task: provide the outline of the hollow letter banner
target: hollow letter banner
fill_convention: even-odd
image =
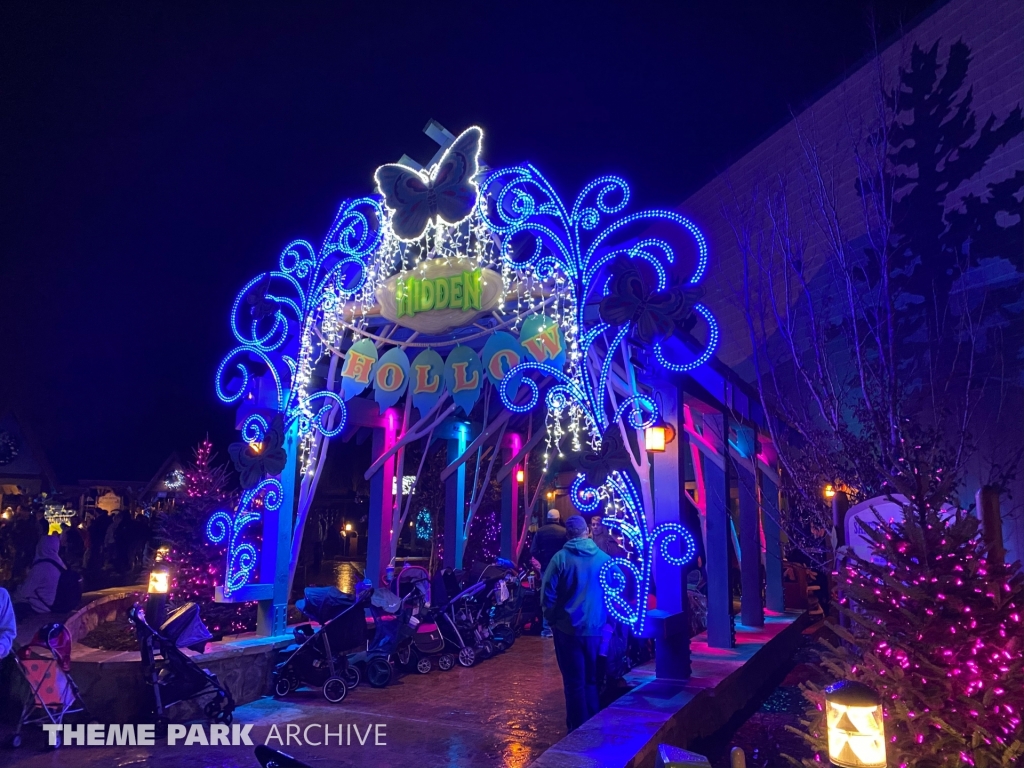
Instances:
[[[468,415],[479,397],[484,379],[483,367],[480,358],[474,350],[464,345],[460,345],[455,347],[447,357],[445,365],[445,375],[446,383],[455,403]]]
[[[443,360],[437,352],[431,349],[426,349],[413,360],[411,370],[411,386],[414,406],[419,410],[421,417],[426,415],[440,397],[444,388],[445,368]]]
[[[363,391],[370,382],[372,370],[378,358],[378,352],[374,343],[369,339],[363,339],[352,344],[345,356],[345,361],[341,373],[342,395],[344,400],[348,401]]]
[[[410,366],[408,358],[404,350],[398,347],[393,347],[381,356],[373,371],[374,400],[378,403],[381,415],[388,408],[396,404],[405,392],[408,385]]]

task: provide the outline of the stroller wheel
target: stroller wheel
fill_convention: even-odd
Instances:
[[[346,687],[350,690],[356,688],[361,681],[361,675],[359,669],[354,665],[348,667],[341,675],[345,682]]]
[[[327,680],[323,687],[323,693],[325,698],[332,703],[339,703],[344,699],[348,691],[345,681],[339,677],[332,677]]]
[[[515,635],[511,627],[507,624],[500,624],[492,630],[492,635],[495,646],[499,652],[504,652],[514,643]]]
[[[464,667],[472,667],[476,660],[476,651],[471,647],[467,646],[460,649],[458,656],[458,663]]]
[[[393,671],[390,663],[386,658],[380,657],[372,658],[367,664],[366,671],[367,680],[372,687],[379,688],[386,687],[391,681],[393,675]]]
[[[274,692],[277,697],[285,697],[292,691],[292,687],[290,679],[283,675],[276,680],[274,688]]]
[[[206,704],[204,711],[207,719],[212,723],[219,723],[230,724],[233,718],[232,713],[235,705],[222,694],[218,694],[215,698]]]
[[[496,648],[493,642],[489,639],[482,642],[481,647],[481,655],[484,659],[492,657],[496,652]]]
[[[421,657],[416,664],[416,671],[421,674],[428,674],[432,668],[432,664],[429,657]]]
[[[455,656],[450,653],[444,653],[438,659],[438,668],[443,671],[448,671],[452,669],[455,664]]]

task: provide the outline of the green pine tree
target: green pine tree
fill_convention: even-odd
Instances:
[[[1024,752],[1021,721],[1024,703],[1024,577],[1019,565],[990,560],[979,534],[979,521],[969,512],[942,513],[939,498],[923,494],[912,499],[902,523],[881,521],[870,536],[876,554],[871,561],[848,555],[840,571],[841,613],[848,619],[847,627],[833,627],[841,643],[824,642],[823,665],[838,680],[854,680],[879,692],[884,706],[889,765],[923,768],[957,768],[966,765],[988,768],[1013,766]],[[810,684],[803,688],[811,704],[803,735],[824,760],[827,753],[823,689]],[[820,768],[820,761],[806,759],[795,763]],[[904,482],[896,483],[901,492],[912,490]]]
[[[215,637],[228,633],[250,631],[255,628],[255,604],[221,604],[214,602],[215,587],[223,582],[227,548],[211,544],[206,537],[206,523],[211,513],[218,507],[231,506],[234,494],[230,491],[230,474],[226,465],[216,465],[212,444],[207,437],[195,448],[193,462],[185,471],[186,493],[184,500],[162,515],[158,523],[158,529],[169,550],[164,560],[171,570],[171,587],[169,601],[174,607],[186,602],[199,603],[202,618]]]

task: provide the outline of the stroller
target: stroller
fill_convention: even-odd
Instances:
[[[204,706],[204,713],[211,723],[229,724],[233,721],[234,700],[229,690],[220,684],[214,674],[202,668],[180,649],[203,645],[213,637],[200,618],[198,604],[188,602],[173,611],[157,630],[148,623],[143,609],[137,603],[129,612],[129,619],[135,628],[141,651],[143,674],[147,683],[153,688],[156,719],[161,724],[167,722],[167,711],[173,704],[211,694],[215,696]]]
[[[314,631],[310,624],[300,625],[294,629],[297,643],[284,651],[285,659],[276,666],[274,674],[274,692],[280,698],[301,686],[321,688],[326,699],[334,704],[342,701],[349,690],[355,688],[360,682],[361,676],[358,668],[345,652],[355,649],[365,650],[367,638],[365,609],[371,594],[366,590],[354,599],[333,587],[305,589],[305,598],[297,602],[297,607],[308,617],[321,623],[320,629]]]
[[[394,676],[394,663],[408,666],[412,658],[413,646],[412,637],[416,634],[420,621],[415,615],[421,606],[423,592],[419,589],[413,589],[402,598],[388,589],[378,588],[373,591],[368,608],[373,619],[374,633],[368,645],[366,659],[366,679],[372,687],[384,687],[391,683]]]
[[[495,563],[485,567],[477,580],[488,585],[481,598],[486,618],[489,637],[497,652],[504,652],[510,648],[521,631],[523,611],[524,592],[522,581],[526,576],[526,572],[518,572],[510,561],[499,558]]]
[[[72,640],[70,633],[62,623],[51,623],[42,627],[29,644],[20,649],[13,657],[31,690],[31,696],[24,706],[15,732],[10,741],[12,747],[19,747],[22,742],[22,726],[45,723],[62,724],[66,715],[84,711],[78,689],[69,673],[71,661],[70,651]],[[58,731],[54,748],[60,748],[61,737]]]
[[[396,574],[391,584],[392,591],[400,597],[413,601],[411,622],[415,625],[416,631],[411,637],[409,657],[403,665],[421,674],[428,674],[435,664],[443,671],[448,671],[454,667],[456,659],[454,654],[446,650],[446,642],[436,622],[436,617],[430,610],[432,592],[426,569],[419,566],[411,566],[403,569]],[[400,650],[400,658],[405,652],[404,645]]]
[[[495,647],[491,641],[486,618],[482,612],[480,601],[488,585],[479,581],[461,590],[458,575],[446,571],[435,582],[435,593],[444,596],[454,594],[452,598],[445,600],[434,613],[433,617],[448,648],[455,654],[459,664],[465,667],[472,667],[478,659],[486,658],[495,652]]]

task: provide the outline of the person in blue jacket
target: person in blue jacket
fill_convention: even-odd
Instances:
[[[567,714],[567,726],[570,733],[599,711],[598,693],[598,658],[605,629],[610,622],[599,577],[602,566],[611,557],[599,549],[590,537],[586,521],[581,516],[572,516],[565,522],[567,540],[562,549],[555,554],[545,571],[542,584],[542,607],[544,615],[552,629],[557,662],[562,675]]]

